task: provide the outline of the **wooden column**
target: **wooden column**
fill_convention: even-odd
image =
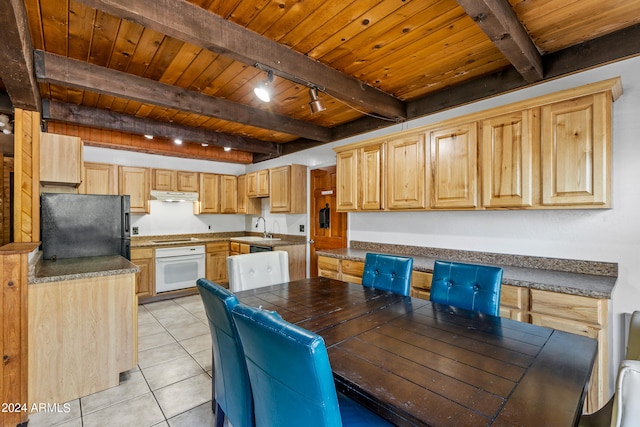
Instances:
[[[40,228],[39,205],[40,192],[39,185],[39,164],[40,114],[36,112],[15,109],[14,134],[14,242],[35,242],[40,240]]]
[[[0,272],[2,289],[0,293],[0,343],[2,347],[2,364],[0,364],[0,400],[4,406],[0,415],[0,426],[15,426],[27,422],[28,410],[28,340],[27,319],[28,254],[37,247],[39,243],[11,243],[0,248]]]

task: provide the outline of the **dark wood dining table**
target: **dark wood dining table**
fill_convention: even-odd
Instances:
[[[503,318],[485,315],[336,280],[317,277],[237,293],[239,300],[245,304],[276,311],[286,320],[318,334],[325,339],[337,389],[397,425],[405,426],[575,426],[580,415],[597,348],[595,340],[573,334]]]

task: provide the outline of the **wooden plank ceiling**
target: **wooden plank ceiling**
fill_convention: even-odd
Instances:
[[[246,163],[274,157],[375,129],[640,53],[640,0],[339,0],[0,0],[12,13],[0,18],[0,26],[16,30],[0,47],[0,63],[6,56],[13,61],[0,68],[0,75],[15,106],[41,109],[50,126],[61,132],[83,134],[92,143],[110,146],[120,143],[113,135],[137,135],[123,139],[123,148],[168,154]],[[252,89],[267,78],[270,69],[273,75],[271,103],[257,100]],[[326,110],[313,114],[309,109],[309,87],[316,87]],[[170,137],[188,141],[179,148],[170,147]],[[145,142],[141,134],[155,134],[155,142]],[[15,77],[34,70],[35,79]],[[30,99],[35,90],[43,101]]]

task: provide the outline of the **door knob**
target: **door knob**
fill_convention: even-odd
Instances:
[[[311,240],[309,240],[309,244],[313,245],[315,242],[313,239]]]

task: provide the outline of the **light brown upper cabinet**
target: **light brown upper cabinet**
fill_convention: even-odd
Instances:
[[[542,125],[542,205],[594,205],[609,206],[611,142],[611,93],[598,93],[543,106],[541,110]]]
[[[383,143],[377,143],[336,153],[337,155],[337,210],[341,211],[362,210],[382,210],[382,181]]]
[[[386,141],[386,187],[387,201],[386,205],[388,209],[415,209],[426,208],[426,177],[425,138],[424,133],[420,133]]]
[[[237,180],[236,176],[230,175],[222,175],[220,178],[220,213],[225,214],[232,214],[237,212],[237,205],[238,201],[237,192]]]
[[[429,132],[429,151],[431,182],[431,208],[474,208],[478,206],[477,187],[478,176],[477,165],[477,126],[475,122],[439,128]]]
[[[83,177],[82,182],[79,188],[79,194],[86,194],[113,195],[118,194],[118,179],[117,166],[113,164],[105,164],[101,163],[85,162],[83,168]]]
[[[160,191],[177,191],[177,171],[173,170],[157,169],[152,169],[152,189]]]
[[[119,172],[118,180],[119,192],[120,195],[130,195],[130,209],[131,213],[150,213],[150,208],[149,204],[150,196],[150,170],[146,168],[123,166],[119,166],[118,170]]]
[[[220,175],[207,173],[199,173],[199,186],[200,190],[199,195],[199,202],[194,203],[194,212],[197,214],[205,214],[220,213]]]
[[[241,175],[237,177],[237,213],[242,214],[257,214],[261,213],[261,203],[260,199],[256,198],[249,198],[247,192],[247,175]]]
[[[187,192],[198,192],[199,187],[198,176],[198,172],[177,171],[177,190]]]
[[[534,183],[537,187],[539,180],[539,173],[533,174],[536,169],[539,149],[539,109],[528,109],[482,120],[481,125],[481,144],[482,184],[483,206],[492,208],[531,207],[534,202]]]
[[[83,144],[81,138],[42,132],[40,136],[40,182],[44,185],[68,185],[76,187],[80,185],[82,178]]]
[[[307,175],[306,166],[300,165],[289,165],[270,169],[270,213],[306,213],[306,203]]]
[[[152,189],[160,191],[173,191],[198,192],[198,172],[192,172],[160,169],[152,169]]]
[[[247,174],[247,191],[248,197],[269,197],[269,178],[270,173],[268,168],[263,170],[251,172]]]

